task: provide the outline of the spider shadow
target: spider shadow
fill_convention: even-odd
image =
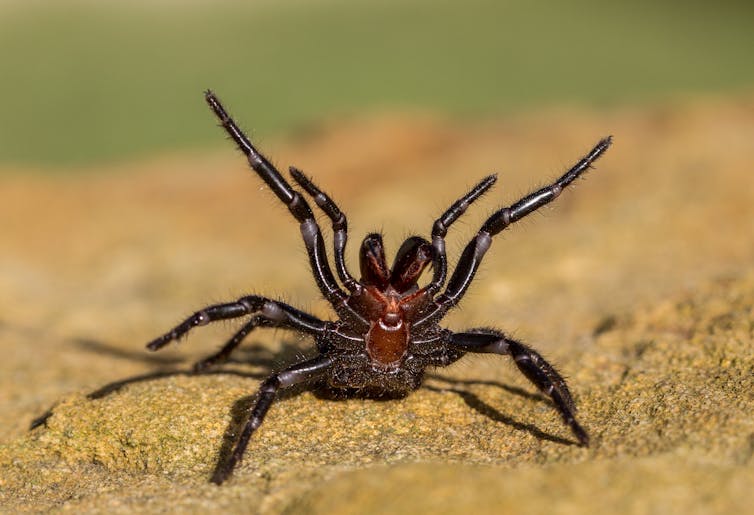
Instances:
[[[283,368],[285,364],[305,358],[308,352],[301,349],[300,342],[283,340],[279,349],[272,350],[267,346],[258,343],[244,346],[235,350],[227,360],[215,367],[197,372],[191,366],[188,370],[174,366],[183,363],[183,359],[161,354],[123,350],[100,341],[81,338],[73,342],[87,350],[111,355],[117,358],[156,364],[161,369],[108,383],[89,393],[86,397],[91,400],[100,399],[114,393],[131,384],[177,376],[220,375],[234,375],[240,377],[261,380],[270,376],[275,369]],[[214,478],[226,475],[229,460],[241,430],[246,423],[257,398],[257,392],[236,400],[230,409],[231,419],[224,433],[212,477]],[[283,400],[291,398],[313,388],[311,384],[305,383],[291,387],[279,392],[276,400]],[[53,412],[53,407],[33,421],[30,430],[43,425]],[[251,366],[260,370],[251,373],[246,369]]]
[[[212,472],[211,481],[218,484],[233,470],[229,465],[233,451],[238,441],[239,436],[249,419],[250,414],[258,398],[258,392],[254,392],[235,401],[230,409],[230,415],[231,419],[223,435],[216,464]],[[275,404],[298,396],[307,391],[316,392],[320,386],[319,383],[305,383],[294,385],[278,392],[275,397]],[[257,378],[262,379],[270,376],[274,367],[271,366],[266,374],[259,374]],[[221,369],[220,371],[205,371],[198,374],[223,373]],[[296,355],[301,356],[300,350]],[[286,351],[285,355],[289,355]]]
[[[125,350],[96,340],[80,338],[72,341],[88,351],[111,355],[118,358],[155,364],[158,370],[125,378],[108,383],[87,394],[89,400],[101,399],[119,391],[128,385],[176,376],[214,375],[227,374],[260,380],[266,378],[276,369],[295,360],[301,360],[305,353],[297,342],[283,341],[279,349],[273,351],[263,344],[253,344],[239,348],[222,366],[201,372],[176,367],[185,360],[173,356]],[[548,399],[541,395],[494,381],[459,380],[447,378],[436,374],[428,374],[427,378],[453,385],[447,388],[423,385],[428,390],[438,392],[452,392],[460,396],[469,407],[494,421],[503,423],[516,429],[528,432],[537,438],[567,445],[578,445],[573,442],[544,432],[532,425],[520,422],[500,412],[463,387],[471,385],[486,385],[493,386],[532,401],[549,403]],[[224,476],[227,471],[228,463],[240,433],[258,397],[256,392],[236,400],[230,408],[230,421],[224,433],[212,477]],[[408,394],[383,396],[367,390],[335,390],[317,382],[296,385],[279,392],[276,401],[283,401],[297,396],[306,391],[310,391],[320,400],[340,401],[356,398],[365,398],[379,402],[400,399]],[[53,412],[54,406],[31,422],[30,430],[44,425]],[[260,369],[254,372],[247,371],[249,366]]]
[[[193,365],[187,369],[180,366],[186,360],[167,354],[156,354],[140,350],[129,351],[102,341],[89,338],[75,338],[67,341],[86,351],[110,356],[119,359],[145,363],[155,365],[157,370],[120,379],[103,385],[87,394],[86,398],[90,400],[102,399],[132,384],[178,376],[219,375],[234,375],[240,377],[261,380],[269,376],[272,372],[294,361],[304,359],[311,351],[302,350],[300,343],[296,340],[282,341],[280,348],[274,350],[259,343],[244,346],[236,350],[225,362],[210,369],[197,372],[193,370]],[[237,400],[230,409],[231,420],[223,436],[217,463],[213,472],[213,478],[227,470],[227,464],[237,440],[237,436],[245,424],[257,397],[257,392]],[[310,384],[305,383],[282,390],[277,396],[277,400],[283,400],[294,397],[305,391],[316,389]],[[41,415],[33,419],[29,427],[29,431],[44,425],[54,412],[54,405]],[[257,368],[256,372],[248,372],[249,367]]]
[[[67,342],[78,346],[86,351],[112,356],[118,359],[123,359],[156,365],[158,370],[128,377],[110,382],[86,394],[87,400],[98,400],[117,392],[129,385],[177,376],[216,375],[229,375],[260,380],[266,378],[277,364],[282,363],[292,355],[301,355],[301,350],[294,343],[284,342],[278,351],[273,351],[262,344],[255,344],[236,350],[236,355],[217,368],[196,372],[191,368],[187,369],[177,367],[186,361],[178,357],[139,351],[129,351],[102,341],[88,338],[75,338]],[[54,412],[54,405],[32,420],[29,426],[29,431],[44,425]],[[243,370],[250,365],[262,370],[255,372]]]
[[[496,422],[502,423],[520,431],[524,431],[541,440],[546,440],[563,445],[578,446],[577,442],[547,433],[543,431],[534,425],[521,422],[499,411],[491,406],[474,393],[457,386],[452,386],[443,388],[425,384],[423,387],[431,391],[440,393],[449,392],[454,393],[461,397],[468,406],[482,415]],[[484,381],[453,379],[435,374],[428,374],[427,378],[451,384],[464,386],[479,385],[493,386],[528,400],[550,404],[550,400],[538,393],[532,393],[520,388],[493,381]]]
[[[275,399],[276,404],[287,399],[293,398],[305,392],[311,392],[317,399],[338,402],[342,402],[358,398],[381,402],[396,400],[406,397],[410,392],[390,394],[366,388],[334,388],[329,386],[324,382],[315,380],[294,385],[278,392]],[[257,400],[257,395],[253,394],[237,400],[231,408],[231,420],[223,436],[223,440],[219,452],[219,457],[212,474],[212,482],[222,481],[232,470],[228,465],[239,435],[249,418],[249,414]]]
[[[549,398],[537,393],[532,393],[520,388],[493,381],[457,380],[429,373],[426,378],[457,385],[449,388],[442,388],[424,384],[422,387],[435,392],[452,392],[460,396],[470,408],[496,422],[502,423],[521,431],[525,431],[537,438],[565,445],[579,445],[576,442],[547,433],[530,424],[523,423],[503,414],[486,403],[473,393],[463,389],[463,386],[476,385],[486,385],[496,387],[528,400],[550,404]],[[356,398],[382,402],[398,400],[407,396],[410,392],[389,395],[368,389],[338,389],[332,388],[321,382],[311,382],[296,385],[280,392],[275,402],[294,397],[306,391],[310,392],[318,399],[338,402]],[[228,472],[227,464],[235,446],[240,432],[248,419],[248,415],[256,400],[256,395],[250,395],[237,400],[231,408],[231,420],[225,432],[219,453],[219,458],[212,477],[225,477]]]

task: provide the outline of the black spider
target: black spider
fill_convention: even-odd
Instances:
[[[348,394],[357,391],[371,395],[401,396],[420,387],[426,367],[446,367],[468,352],[510,355],[521,372],[550,398],[582,446],[588,446],[588,435],[575,418],[575,406],[565,381],[557,371],[534,350],[494,329],[481,328],[455,333],[438,325],[441,319],[460,302],[494,236],[510,225],[553,200],[605,152],[611,143],[611,137],[604,138],[583,158],[557,181],[492,214],[464,250],[443,292],[439,293],[448,278],[444,238],[449,228],[469,207],[496,182],[496,175],[486,177],[438,218],[431,229],[431,242],[414,235],[401,244],[391,268],[387,266],[381,235],[375,233],[365,236],[360,249],[361,280],[355,279],[347,269],[344,258],[347,235],[346,217],[332,200],[298,169],[290,167],[291,176],[332,221],[336,273],[347,292],[336,281],[328,262],[322,234],[307,200],[287,182],[269,161],[259,153],[231,118],[215,95],[207,90],[205,98],[225,129],[248,159],[251,166],[285,205],[299,223],[314,277],[319,288],[338,316],[337,321],[324,321],[281,302],[254,295],[243,297],[234,302],[209,306],[195,313],[169,332],[149,343],[147,347],[154,351],[183,336],[192,328],[222,319],[249,317],[247,321],[219,352],[197,363],[194,370],[200,371],[226,359],[255,327],[286,328],[314,336],[318,355],[273,374],[262,382],[254,407],[228,460],[215,471],[212,481],[218,484],[226,480],[242,456],[253,432],[259,428],[279,389],[307,381],[316,381],[328,388]],[[417,282],[427,265],[433,266],[432,280],[420,288]]]

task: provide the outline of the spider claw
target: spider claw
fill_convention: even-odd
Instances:
[[[173,340],[178,341],[182,335],[181,335],[174,330],[155,339],[147,344],[146,348],[151,351],[156,351],[160,349],[165,346]]]
[[[216,360],[211,358],[207,358],[199,361],[194,364],[192,368],[193,373],[198,374],[204,372],[209,369],[216,364]]]
[[[590,438],[587,432],[574,420],[573,420],[571,424],[571,428],[574,434],[579,441],[579,446],[586,448],[588,448],[590,443]]]
[[[172,339],[164,337],[166,336],[162,336],[150,342],[146,346],[146,348],[151,351],[157,351],[168,343]]]
[[[223,482],[229,478],[232,472],[232,468],[227,465],[223,467],[219,467],[213,474],[210,481],[219,487]],[[233,466],[236,464],[234,462]]]

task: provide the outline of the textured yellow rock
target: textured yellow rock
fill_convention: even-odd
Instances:
[[[232,327],[207,328],[164,356],[147,355],[142,345],[194,307],[249,291],[273,294],[326,316],[309,277],[295,226],[258,185],[239,159],[165,160],[101,177],[80,176],[65,180],[6,178],[0,190],[0,219],[11,221],[3,233],[0,284],[1,341],[0,501],[5,509],[64,507],[75,511],[227,509],[233,511],[338,513],[355,501],[366,514],[387,505],[396,512],[414,511],[421,500],[458,512],[461,506],[577,513],[595,506],[606,512],[640,512],[649,505],[662,511],[739,512],[751,477],[754,442],[754,278],[750,272],[754,218],[752,102],[745,100],[612,113],[551,113],[483,126],[453,128],[401,120],[370,123],[369,146],[393,125],[413,127],[423,152],[392,151],[388,144],[378,170],[358,160],[357,127],[327,129],[307,142],[271,145],[274,158],[312,171],[348,213],[354,235],[382,226],[389,246],[415,231],[427,232],[434,216],[461,190],[492,170],[501,173],[501,183],[451,235],[450,252],[457,250],[492,209],[524,191],[545,171],[553,175],[606,129],[616,135],[614,150],[573,196],[566,193],[553,210],[494,241],[479,281],[450,325],[456,328],[494,324],[535,345],[569,377],[584,424],[594,437],[591,449],[576,448],[552,409],[503,358],[481,357],[437,373],[421,390],[401,401],[327,401],[296,391],[274,406],[232,481],[220,488],[206,484],[218,457],[263,374],[301,354],[309,343],[281,332],[254,335],[226,374],[187,375],[190,363],[219,345]],[[362,188],[385,170],[391,179],[377,187]],[[50,408],[44,424],[28,432],[29,423]],[[332,158],[332,149],[345,149],[349,156]],[[426,182],[442,173],[440,184]]]

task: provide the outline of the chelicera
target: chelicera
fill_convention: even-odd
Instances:
[[[314,278],[321,292],[337,314],[337,321],[322,320],[277,300],[255,295],[245,296],[233,302],[214,305],[199,310],[176,327],[146,346],[154,352],[194,328],[218,320],[245,317],[246,322],[219,351],[194,365],[198,372],[225,360],[256,327],[286,328],[313,336],[318,354],[272,374],[261,383],[256,401],[228,460],[215,471],[212,481],[219,484],[229,476],[242,457],[252,434],[262,423],[279,390],[305,381],[346,395],[358,392],[372,396],[400,397],[420,387],[426,368],[447,366],[469,353],[491,353],[511,356],[518,369],[549,398],[582,446],[588,446],[588,434],[575,418],[575,405],[564,379],[537,351],[493,328],[479,328],[457,333],[438,325],[445,315],[461,301],[494,237],[505,228],[555,199],[561,192],[583,174],[611,145],[611,137],[602,140],[558,180],[493,213],[465,248],[449,280],[444,238],[451,225],[496,182],[496,175],[486,177],[449,207],[433,224],[430,240],[412,235],[401,246],[389,268],[381,234],[367,234],[360,247],[360,280],[351,275],[346,265],[347,219],[335,202],[298,169],[290,167],[291,177],[332,222],[336,279],[329,264],[322,234],[308,202],[250,142],[213,93],[208,90],[204,97],[222,125],[248,159],[250,166],[290,210],[300,227]],[[417,283],[428,265],[432,270],[431,281],[422,287]]]

